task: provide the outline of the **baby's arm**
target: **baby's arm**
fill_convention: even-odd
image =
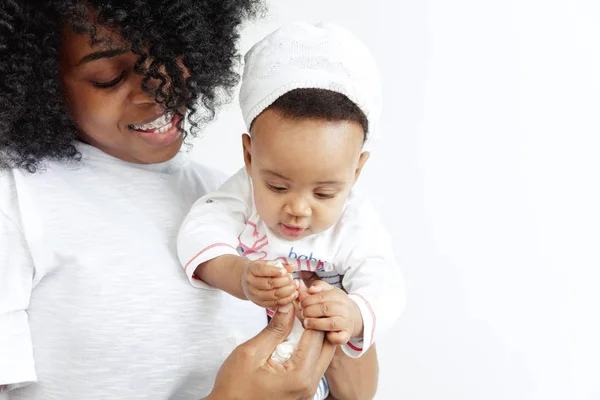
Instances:
[[[375,346],[374,344],[364,355],[359,358],[352,358],[346,355],[340,346],[338,347],[331,363],[325,374],[330,389],[331,399],[346,400],[358,400],[373,399],[377,391],[378,377],[378,361]]]
[[[238,298],[245,300],[247,299],[243,292],[241,285],[241,279],[247,260],[239,256],[230,254],[225,254],[211,259],[199,265],[194,272],[194,276],[212,287],[222,290]]]
[[[245,171],[241,170],[231,177],[216,191],[202,197],[194,203],[183,222],[178,235],[177,246],[178,256],[186,275],[193,286],[208,289],[214,288],[209,283],[200,279],[198,267],[207,262],[228,255],[230,260],[237,260],[233,257],[239,257],[236,249],[238,245],[238,237],[244,228],[251,211],[250,204],[250,184]],[[226,270],[231,270],[224,276],[231,277],[232,271],[236,271],[235,266],[216,261],[214,266],[226,265]]]
[[[266,261],[251,261],[239,256],[226,254],[212,259],[203,263],[197,267],[195,273],[197,277],[210,286],[220,289],[240,299],[249,300],[258,305],[268,308],[273,308],[291,303],[297,296],[297,287],[290,274],[294,267],[288,265],[284,269],[270,264]]]
[[[287,304],[292,301],[296,286],[287,272],[276,267],[266,265],[268,261],[250,261],[238,255],[237,250],[239,234],[244,230],[251,213],[251,188],[248,176],[243,169],[230,178],[216,191],[200,198],[192,207],[181,226],[178,238],[178,256],[186,274],[193,286],[206,289],[220,289],[240,299],[247,299],[265,307]]]
[[[338,259],[334,263],[339,274],[343,276],[342,284],[349,297],[359,308],[362,319],[363,330],[360,336],[353,336],[349,342],[341,347],[350,357],[358,357],[365,353],[377,337],[386,333],[404,310],[406,298],[404,280],[394,256],[391,239],[369,201],[362,199],[354,202],[345,212],[341,221],[343,232]]]

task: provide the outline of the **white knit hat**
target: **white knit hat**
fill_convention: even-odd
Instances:
[[[367,47],[346,29],[331,23],[322,23],[311,25],[305,22],[297,22],[283,26],[267,36],[251,48],[244,57],[245,63],[239,99],[244,120],[249,131],[253,120],[277,99],[291,90],[302,88],[313,88],[326,89],[343,94],[356,104],[365,114],[369,122],[368,142],[372,141],[381,109],[381,88],[378,69],[372,56]]]

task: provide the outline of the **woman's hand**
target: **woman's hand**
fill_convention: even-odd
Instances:
[[[270,358],[277,345],[284,341],[292,327],[295,313],[293,307],[288,306],[285,313],[280,309],[275,314],[266,328],[256,336],[236,348],[225,361],[217,375],[215,384],[212,392],[205,400],[247,400],[273,398],[280,400],[293,400],[310,399],[315,393],[321,378],[329,366],[335,352],[335,346],[326,340],[322,331],[306,330],[303,334],[298,347],[290,359],[283,364],[279,364]]]

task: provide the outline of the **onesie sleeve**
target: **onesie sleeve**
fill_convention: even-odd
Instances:
[[[365,353],[375,340],[388,332],[404,310],[406,301],[406,292],[404,279],[394,255],[391,238],[371,204],[365,199],[356,200],[347,207],[340,221],[342,237],[338,261],[335,262],[338,273],[343,276],[342,284],[348,295],[358,306],[362,314],[364,328],[362,337],[352,339],[341,347],[348,356],[356,358]]]
[[[178,256],[186,274],[192,285],[199,288],[213,289],[194,275],[195,268],[202,263],[222,255],[230,254],[237,255],[238,237],[244,228],[251,211],[251,183],[245,169],[241,169],[216,190],[202,197],[194,203],[190,211],[184,220],[178,235],[177,246]]]

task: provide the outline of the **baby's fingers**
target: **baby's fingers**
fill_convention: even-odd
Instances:
[[[264,262],[252,262],[248,267],[251,274],[257,277],[280,277],[290,274],[285,268],[281,268],[273,265],[270,265]]]
[[[260,277],[249,274],[246,279],[249,284],[253,287],[259,290],[270,290],[284,287],[289,285],[293,283],[293,277],[289,274],[285,276],[275,277]]]
[[[259,302],[260,305],[264,307],[275,307],[279,305],[284,305],[290,303],[297,298],[298,294],[297,287],[295,282],[292,282],[284,287],[270,290],[261,290],[254,288],[250,288],[250,293],[254,302]]]
[[[305,329],[317,330],[330,332],[337,331],[343,331],[347,330],[349,332],[348,324],[345,318],[337,316],[332,317],[322,318],[304,318],[304,325]]]
[[[276,300],[265,300],[261,302],[257,303],[261,306],[267,308],[275,308],[293,303],[294,301],[298,296],[297,292],[294,292],[293,294],[289,296],[284,298],[280,298]]]
[[[339,331],[335,332],[327,332],[326,335],[327,338],[330,343],[340,345],[347,344],[350,339],[350,335],[351,334],[346,331]]]
[[[349,314],[349,313],[342,303],[335,302],[322,302],[324,303],[319,303],[302,308],[302,316],[305,318],[319,318],[324,317],[345,316]]]
[[[316,279],[309,288],[309,294],[313,294],[325,291],[333,290],[337,288],[331,285],[324,281]]]
[[[304,297],[301,304],[302,308],[306,308],[310,306],[324,303],[328,302],[343,303],[348,300],[347,296],[344,292],[339,289],[335,288],[332,290],[321,291],[313,294],[311,292],[312,286],[308,290],[308,296]]]

